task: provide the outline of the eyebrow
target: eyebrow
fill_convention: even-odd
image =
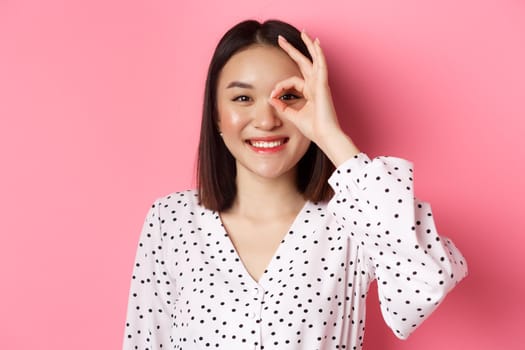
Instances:
[[[226,88],[228,88],[227,89],[236,87],[241,88],[245,88],[252,89],[254,88],[253,85],[246,83],[238,81],[232,81],[234,82],[230,82]]]

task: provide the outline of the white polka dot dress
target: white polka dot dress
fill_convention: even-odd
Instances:
[[[365,326],[365,300],[370,283],[377,278],[382,313],[387,324],[399,338],[406,338],[437,306],[445,296],[468,272],[465,260],[450,240],[439,236],[435,228],[429,204],[413,198],[412,164],[400,158],[379,157],[371,161],[363,152],[340,166],[328,181],[336,193],[329,203],[306,203],[283,239],[264,273],[258,282],[248,274],[222,224],[218,214],[199,205],[195,191],[178,192],[155,201],[147,216],[140,239],[132,278],[123,348],[127,350],[180,349],[188,350],[205,349],[247,350],[252,349],[321,349],[361,349]]]

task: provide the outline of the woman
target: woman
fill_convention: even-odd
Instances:
[[[365,300],[370,283],[377,278],[382,311],[385,321],[399,338],[405,338],[434,310],[450,289],[466,275],[466,262],[453,244],[436,232],[429,204],[413,198],[412,164],[399,158],[381,157],[370,160],[340,128],[329,90],[326,64],[319,40],[312,41],[307,35],[280,21],[245,21],[230,29],[220,41],[213,56],[207,78],[198,163],[198,189],[169,195],[157,200],[150,209],[141,235],[131,287],[124,349],[361,349],[364,334]]]

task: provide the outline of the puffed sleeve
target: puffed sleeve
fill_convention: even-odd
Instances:
[[[126,323],[123,346],[123,350],[169,349],[170,339],[170,332],[172,325],[172,302],[175,286],[166,267],[164,242],[161,233],[161,221],[158,201],[151,206],[144,223],[137,250],[130,288]]]
[[[360,245],[368,259],[367,265],[370,274],[377,279],[379,297],[382,314],[387,324],[398,338],[404,339],[429,316],[447,294],[467,273],[467,265],[462,255],[450,240],[439,235],[435,226],[430,205],[415,198],[413,192],[413,167],[411,163],[403,159],[392,157],[378,157],[370,160],[366,154],[360,153],[339,166],[328,181],[336,193],[328,207],[339,224],[343,226],[355,243]]]

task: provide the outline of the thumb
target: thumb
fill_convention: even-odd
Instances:
[[[277,97],[270,97],[268,101],[268,102],[276,111],[278,115],[279,116],[288,120],[292,122],[294,122],[295,118],[297,114],[297,111],[291,107],[279,98]]]
[[[296,76],[293,76],[277,83],[272,91],[270,95],[269,102],[281,115],[288,119],[292,118],[298,113],[295,109],[291,107],[281,99],[282,95],[289,93],[294,90],[302,94],[303,93],[304,85],[305,83],[303,79]]]

